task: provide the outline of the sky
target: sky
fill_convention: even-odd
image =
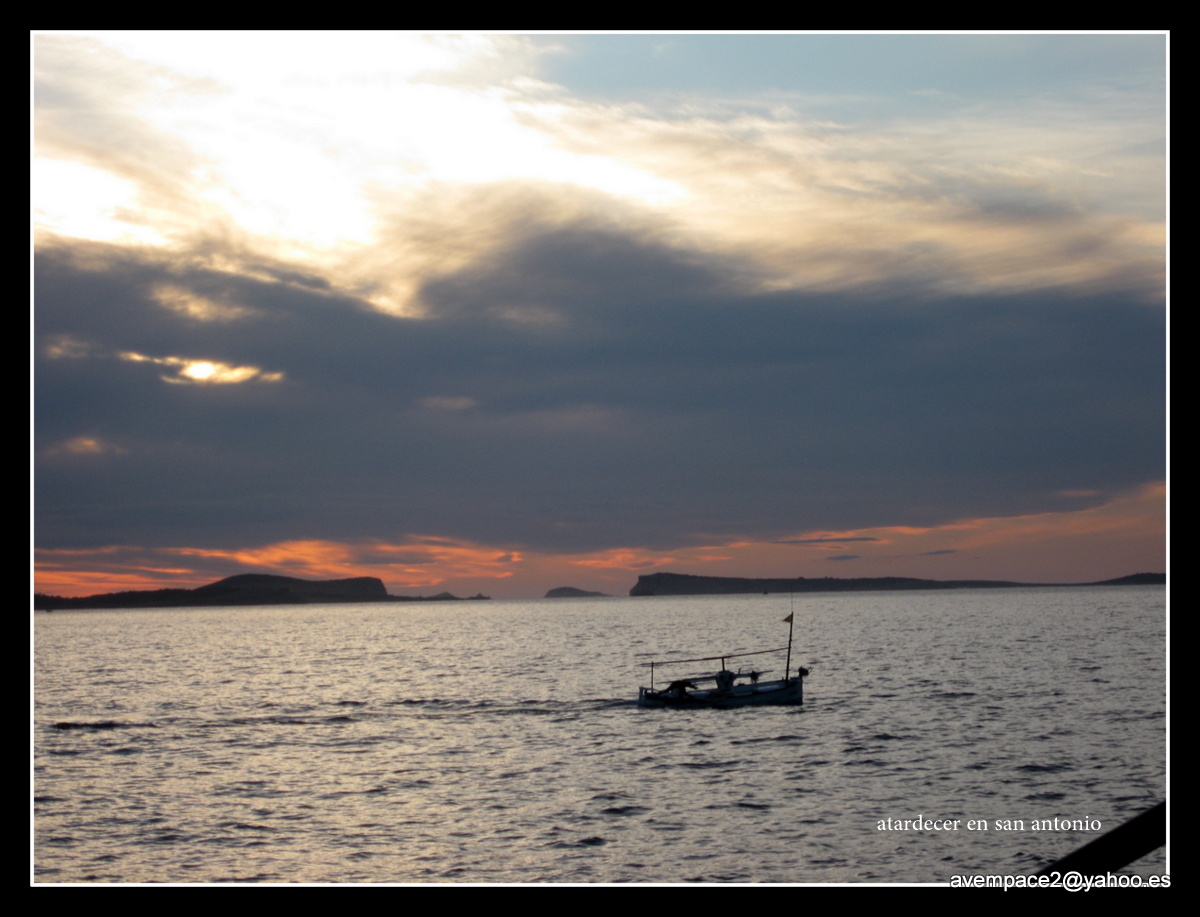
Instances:
[[[321,579],[377,575],[394,594],[535,597],[558,585],[624,595],[643,573],[1087,582],[1167,568],[1167,35],[1156,34],[555,34],[132,31],[32,35],[32,436],[34,589],[59,596],[198,585],[243,572]]]

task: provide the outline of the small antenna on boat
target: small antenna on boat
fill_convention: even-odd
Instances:
[[[785,620],[789,625],[789,634],[785,667],[783,676],[785,681],[789,677],[791,652],[792,648],[794,625],[794,591],[791,594],[791,611]]]

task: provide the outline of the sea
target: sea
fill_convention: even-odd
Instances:
[[[1167,798],[1167,612],[1164,586],[1089,586],[826,594],[412,602],[192,609],[59,611],[33,614],[31,882],[38,884],[761,884],[947,884],[966,876],[1028,876]],[[651,677],[647,661],[785,648],[793,615],[792,668],[807,667],[804,706],[687,710],[638,708],[637,689]],[[1120,870],[1145,879],[1169,873],[1166,847]],[[786,660],[782,653],[745,660],[779,678]]]

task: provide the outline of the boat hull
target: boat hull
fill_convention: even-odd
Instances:
[[[728,708],[765,705],[798,705],[803,703],[803,678],[796,678],[779,681],[736,685],[729,689],[696,690],[677,692],[669,690],[660,691],[644,687],[639,688],[638,706],[657,708]]]

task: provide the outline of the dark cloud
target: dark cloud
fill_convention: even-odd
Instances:
[[[297,538],[389,539],[413,532],[566,551],[633,545],[676,545],[702,539],[895,524],[924,525],[965,517],[1080,508],[1079,490],[1093,491],[1095,501],[1163,475],[1164,315],[1124,294],[1077,296],[1059,291],[942,298],[910,286],[888,294],[755,293],[738,271],[667,246],[641,231],[580,219],[548,228],[527,222],[485,257],[422,286],[423,318],[386,316],[306,275],[260,270],[251,276],[85,243],[41,247],[36,270],[36,523],[39,546],[145,543],[234,546]],[[231,385],[167,383],[165,357],[211,360],[283,376]],[[230,316],[206,321],[164,304],[163,287],[224,305]],[[72,452],[60,445],[86,435],[106,447]]]

